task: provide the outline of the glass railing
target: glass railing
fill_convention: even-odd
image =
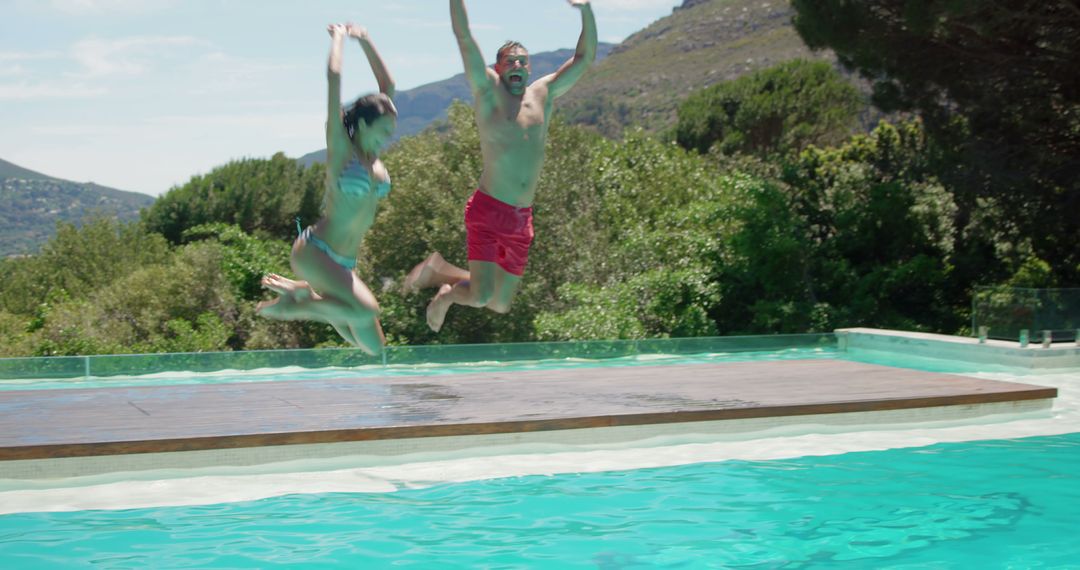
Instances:
[[[595,341],[460,345],[389,346],[378,356],[370,356],[357,349],[329,349],[116,355],[0,359],[0,380],[48,378],[55,379],[145,375],[179,371],[205,373],[227,370],[254,370],[290,367],[311,368],[377,366],[487,362],[506,362],[577,358],[597,360],[648,354],[678,355],[775,351],[791,349],[836,349],[836,336],[831,333],[816,334]]]
[[[980,287],[974,292],[972,310],[972,330],[974,335],[983,338],[1017,341],[1021,344],[1034,343],[1075,342],[1080,324],[1080,288],[1060,289],[1043,289],[1004,287]]]

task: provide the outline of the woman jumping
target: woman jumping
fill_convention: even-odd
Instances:
[[[395,130],[397,113],[391,99],[394,94],[394,82],[364,28],[354,25],[331,24],[327,29],[332,39],[328,65],[327,173],[322,218],[302,232],[293,244],[291,266],[302,281],[296,281],[272,274],[263,278],[262,285],[278,294],[276,299],[260,303],[256,312],[265,317],[282,320],[312,320],[330,323],[345,340],[371,354],[379,354],[385,342],[379,319],[379,306],[372,292],[355,273],[356,255],[362,240],[374,221],[378,202],[390,192],[390,177],[378,154]],[[341,103],[341,70],[343,46],[347,36],[359,40],[378,83],[380,92],[362,97],[343,111]]]

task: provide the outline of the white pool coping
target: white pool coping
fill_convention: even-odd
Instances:
[[[865,328],[848,328],[835,331],[839,350],[843,352],[860,349],[914,355],[922,357],[1030,369],[1080,368],[1080,347],[1073,343],[1056,343],[1045,349],[1039,344],[1031,344],[1022,348],[1019,343],[991,339],[981,342],[976,338],[927,333]]]
[[[586,448],[618,447],[658,438],[682,441],[724,438],[750,439],[774,436],[780,433],[813,433],[847,431],[854,427],[865,429],[886,425],[962,425],[977,422],[1014,421],[1021,418],[1049,417],[1053,399],[1030,400],[906,409],[708,421],[460,436],[424,437],[316,444],[304,444],[193,451],[5,461],[0,463],[0,491],[14,480],[41,481],[122,473],[162,470],[256,468],[297,461],[345,459],[351,465],[380,465],[400,463],[403,456],[454,453],[458,455],[486,455],[508,449],[536,451],[570,446]]]

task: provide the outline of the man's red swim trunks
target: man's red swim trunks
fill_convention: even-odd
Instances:
[[[468,202],[465,209],[465,222],[467,233],[468,260],[494,262],[510,274],[522,277],[528,258],[528,252],[534,236],[532,220],[532,207],[518,208],[503,202],[477,189]]]

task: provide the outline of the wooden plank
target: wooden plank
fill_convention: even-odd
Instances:
[[[588,368],[453,375],[288,381],[254,383],[0,392],[0,460],[31,459],[444,436],[471,435],[668,423],[876,411],[1056,398],[1057,389],[834,360],[792,360],[711,364]]]

